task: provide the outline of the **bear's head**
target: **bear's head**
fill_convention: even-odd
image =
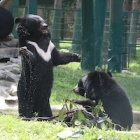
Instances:
[[[108,86],[109,84],[110,86],[110,81],[111,83],[113,79],[111,78],[112,76],[110,72],[107,73],[103,71],[95,71],[91,72],[80,79],[78,83],[74,88],[73,91],[77,94],[83,96],[84,96],[89,99],[92,100],[97,100],[101,98],[106,91],[105,91]]]
[[[48,35],[46,36],[50,37],[50,33],[48,27],[48,26],[45,22],[41,17],[36,15],[30,15],[32,14],[28,15],[27,15],[23,17],[19,17],[15,19],[15,23],[17,26],[16,28],[18,36],[19,36],[19,39],[27,40],[31,40],[33,41],[38,39],[43,36],[44,36]]]

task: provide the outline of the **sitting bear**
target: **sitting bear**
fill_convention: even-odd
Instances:
[[[84,96],[89,99],[87,100],[74,100],[74,102],[84,106],[88,105],[91,106],[96,106],[101,99],[102,104],[106,114],[107,114],[114,124],[116,130],[121,130],[121,127],[125,128],[129,130],[130,130],[133,123],[133,119],[132,108],[130,104],[130,102],[126,93],[122,88],[112,77],[111,73],[107,73],[102,71],[94,71],[92,72],[91,72],[79,80],[78,84],[75,86],[74,91],[77,94],[83,96]]]
[[[17,92],[19,104],[19,115],[22,117],[30,118],[35,116],[42,117],[50,117],[52,116],[52,112],[50,106],[50,102],[49,100],[51,95],[51,91],[53,84],[53,67],[58,65],[70,63],[68,62],[80,62],[80,57],[78,54],[66,52],[61,52],[56,49],[54,45],[51,41],[51,37],[48,26],[45,22],[40,16],[34,15],[27,15],[23,17],[19,17],[15,19],[15,23],[17,26],[17,33],[19,38],[19,42],[20,48],[19,53],[21,54],[22,68],[21,76],[18,85],[18,90]]]

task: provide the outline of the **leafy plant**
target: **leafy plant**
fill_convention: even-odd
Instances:
[[[105,113],[104,114],[104,110],[101,102],[100,101],[99,105],[93,107],[89,107],[91,111],[90,111],[83,107],[78,105],[74,102],[73,101],[73,100],[66,99],[65,102],[65,103],[62,108],[59,112],[58,119],[59,121],[64,122],[69,126],[73,127],[78,126],[82,127],[84,126],[93,127],[91,126],[96,126],[100,128],[102,128],[102,126],[106,126],[107,123],[107,126],[111,126],[112,124],[112,123]]]

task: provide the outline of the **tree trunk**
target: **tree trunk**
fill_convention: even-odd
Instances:
[[[111,9],[110,18],[110,42],[108,52],[108,70],[116,71],[117,72],[121,72],[122,68],[122,55],[123,39],[123,0],[111,0],[111,6],[110,11]]]
[[[72,51],[80,54],[81,50],[81,46],[82,34],[82,25],[81,27],[82,22],[81,7],[81,0],[77,0],[77,6],[75,16],[74,28],[73,39]]]
[[[36,16],[37,12],[37,0],[26,0],[28,7],[28,12],[26,13],[31,14],[35,14]]]
[[[102,1],[103,0],[82,0],[82,25],[83,29],[82,36],[82,56],[81,67],[86,70],[93,71],[97,66],[100,67],[101,65],[101,51],[103,40],[103,33],[105,16],[106,4],[106,0]]]
[[[123,50],[122,55],[122,69],[127,69],[129,66],[129,61],[128,63],[129,58],[128,60],[129,55],[128,51],[129,53],[128,42],[128,30],[130,23],[130,17],[129,16],[132,5],[132,1],[128,0],[124,0],[123,5],[123,15],[124,21],[123,19],[124,29],[123,38],[123,42],[124,46],[123,44],[123,48],[122,52]]]
[[[54,11],[53,18],[52,33],[52,39],[56,47],[59,48],[60,32],[61,34],[60,29],[61,31],[61,25],[62,11],[62,0],[55,0],[54,5]]]
[[[136,51],[137,37],[137,27],[139,15],[139,11],[140,5],[139,4],[139,0],[133,0],[132,7],[131,15],[130,24],[130,31],[128,39],[128,43],[130,48],[129,47],[130,51],[130,58],[135,58],[136,56]]]
[[[126,11],[130,11],[132,8],[132,0],[124,0],[123,5],[123,10]]]
[[[106,10],[107,2],[106,0],[102,1],[103,0],[94,0],[94,41],[95,39],[94,46],[94,63],[95,67],[101,67],[102,65],[102,57],[101,53],[102,55],[103,39],[104,28],[105,20]]]

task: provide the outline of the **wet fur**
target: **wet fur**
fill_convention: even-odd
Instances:
[[[23,117],[30,118],[35,116],[42,117],[51,117],[52,115],[52,111],[50,105],[50,101],[51,91],[53,84],[53,67],[58,65],[70,63],[68,62],[80,62],[80,56],[76,54],[72,53],[67,53],[58,51],[55,47],[51,41],[51,36],[49,31],[48,26],[41,17],[34,15],[28,15],[24,17],[20,17],[15,20],[15,22],[17,25],[17,32],[19,37],[20,49],[20,53],[22,60],[22,70],[20,79],[18,85],[18,90],[17,95],[18,93],[19,107],[19,115]]]

